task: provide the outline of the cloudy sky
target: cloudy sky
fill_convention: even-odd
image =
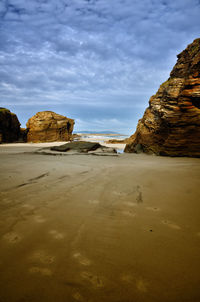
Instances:
[[[75,119],[76,123],[75,131],[86,130],[111,130],[129,134],[133,133],[137,124],[137,120],[142,116],[151,95],[155,93],[161,83],[167,79],[172,68],[176,61],[176,55],[195,39],[200,36],[200,0],[35,0],[0,0],[0,106],[5,107],[16,113],[23,127],[28,119],[38,111],[51,110]]]

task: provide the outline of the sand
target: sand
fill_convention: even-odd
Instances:
[[[0,302],[71,302],[75,301],[96,302],[200,302],[200,181],[200,159],[188,158],[173,158],[131,154],[121,154],[117,156],[72,155],[58,156],[33,154],[40,146],[35,144],[17,145],[0,145]]]

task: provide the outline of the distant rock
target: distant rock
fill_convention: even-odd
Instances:
[[[143,118],[139,120],[135,134],[130,137],[130,141],[125,148],[125,152],[130,152],[141,153],[139,152],[153,153],[159,155],[200,157],[200,39],[196,39],[193,43],[189,45],[185,50],[178,55],[178,60],[172,71],[168,80],[161,85],[157,93],[150,98],[149,105],[144,114]]]
[[[72,134],[72,141],[77,141],[81,139],[81,135],[79,135],[75,133],[76,134]]]
[[[74,120],[58,114],[51,111],[42,111],[44,112],[39,112],[31,118],[28,121],[26,125],[28,130],[27,139],[28,142],[42,142],[65,141],[69,141],[71,138],[74,125]]]
[[[129,142],[129,138],[128,138],[121,140],[115,139],[111,139],[106,141],[106,143],[111,144],[127,144]]]
[[[9,110],[5,108],[0,107],[0,143],[9,143],[18,141],[18,140],[20,136],[20,124],[18,119],[16,115]]]

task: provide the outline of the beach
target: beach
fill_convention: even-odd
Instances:
[[[199,286],[200,282],[200,188],[199,184],[200,174],[200,158],[171,158],[140,154],[119,154],[111,156],[81,155],[45,155],[33,153],[44,146],[64,144],[59,142],[51,144],[18,144],[0,145],[0,296],[0,302],[65,302],[84,301],[82,302],[200,302]],[[121,150],[124,146],[110,145]]]

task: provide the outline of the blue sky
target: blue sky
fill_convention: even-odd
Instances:
[[[176,61],[176,55],[195,39],[200,36],[200,0],[194,0],[68,0],[0,0],[0,106],[8,108],[17,114],[22,126],[38,111],[51,110],[75,119],[76,125],[75,130],[111,130],[129,134],[134,132],[138,119],[142,117],[150,96],[156,92],[160,84],[167,79],[172,68]]]

